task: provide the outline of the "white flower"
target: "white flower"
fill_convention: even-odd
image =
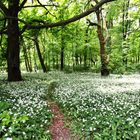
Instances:
[[[24,133],[23,131],[23,135],[26,135],[25,131]]]
[[[138,117],[140,117],[140,111],[138,114]]]
[[[2,130],[5,129],[5,126],[2,126]]]
[[[14,140],[11,138],[7,137],[6,140]]]
[[[88,129],[91,131],[93,131],[93,128],[91,127]]]

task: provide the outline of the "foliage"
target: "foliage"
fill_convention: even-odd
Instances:
[[[24,30],[24,26],[30,28],[28,24],[35,25],[41,25],[55,22],[64,20],[72,17],[79,14],[87,9],[91,8],[91,5],[95,5],[95,1],[85,1],[81,0],[77,1],[60,0],[52,1],[47,1],[39,0],[45,6],[40,5],[39,1],[27,1],[23,7],[19,12],[18,16],[19,20],[19,26],[20,32],[22,36],[20,42],[21,47],[20,60],[21,66],[21,70],[34,71],[36,66],[40,71],[41,65],[38,58],[33,39],[36,34],[38,37],[38,42],[40,47],[40,51],[45,64],[48,68],[48,70],[55,69],[60,69],[61,63],[61,51],[62,45],[64,48],[64,61],[66,68],[63,70],[67,69],[67,66],[75,66],[71,69],[82,70],[85,68],[79,66],[79,63],[81,66],[85,65],[91,69],[95,72],[100,72],[101,65],[100,58],[100,45],[98,40],[97,31],[96,33],[97,28],[89,25],[86,19],[90,19],[92,22],[97,23],[96,15],[93,13],[88,16],[87,17],[69,25],[64,26],[50,29],[44,29]],[[110,56],[109,68],[112,73],[123,73],[136,72],[140,70],[137,66],[140,62],[140,49],[139,18],[140,9],[138,0],[121,0],[119,1],[115,1],[105,5],[103,5],[102,12],[102,25],[104,29],[104,36],[111,38],[107,42],[106,48],[108,56]],[[8,45],[6,36],[2,34],[0,37],[0,66],[5,67],[2,69],[6,70],[7,45]],[[0,30],[1,30],[6,32],[5,28],[7,28],[8,23],[4,17],[4,15],[1,9],[0,16],[1,17]],[[9,1],[2,1],[7,7]],[[128,1],[130,3],[127,5]],[[22,4],[22,1],[19,2]]]
[[[83,20],[61,28],[60,27],[49,30],[47,32],[43,31],[43,33],[48,35],[42,39],[41,35],[39,35],[40,40],[42,40],[42,45],[46,44],[45,50],[42,54],[45,58],[46,63],[50,65],[47,66],[52,69],[60,69],[61,49],[63,43],[64,46],[64,53],[65,71],[67,71],[67,65],[75,66],[71,69],[83,69],[82,66],[84,62],[84,55],[87,54],[86,61],[88,66],[95,72],[99,72],[100,70],[99,48],[99,44],[96,31],[96,27],[89,27],[85,20]],[[138,64],[135,63],[139,63],[139,32],[136,27],[138,20],[138,16],[139,10],[133,10],[132,6],[137,7],[138,1],[131,1],[130,5],[130,9],[128,15],[130,26],[128,36],[126,40],[123,39],[123,20],[122,18],[124,1],[123,0],[119,2],[114,2],[109,5],[106,5],[104,11],[103,11],[106,17],[107,23],[113,23],[108,29],[108,34],[111,38],[110,45],[107,45],[107,52],[110,57],[109,68],[112,73],[120,73],[120,74],[128,72],[133,72],[140,71],[134,66]],[[83,10],[86,6],[88,7],[89,5],[84,6],[81,1],[75,5],[73,2],[63,1],[58,2],[61,6],[55,11],[57,16],[60,20],[68,18],[73,14],[73,10],[75,13]],[[95,14],[92,14],[86,18],[94,19],[96,23]],[[50,20],[53,19],[54,21],[54,17],[48,16]],[[64,42],[61,42],[62,35],[64,39]],[[127,60],[127,64],[123,63],[126,58]],[[87,34],[86,33],[87,28],[89,28]],[[79,63],[83,63],[80,67]],[[65,7],[69,7],[66,10]],[[118,8],[112,8],[116,6]],[[125,13],[128,11],[124,11]],[[104,25],[105,27],[105,22]]]

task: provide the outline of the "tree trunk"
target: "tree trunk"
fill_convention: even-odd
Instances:
[[[78,60],[78,52],[76,50],[75,55],[75,62],[76,66],[79,65]]]
[[[65,46],[64,41],[64,37],[62,33],[61,36],[61,70],[65,69],[64,68],[64,47],[65,49],[64,44]]]
[[[61,70],[65,69],[64,68],[64,48],[65,47],[61,46]]]
[[[38,68],[36,58],[36,45],[34,48],[33,59],[34,57],[34,72],[37,72]],[[30,56],[30,58],[31,58],[31,57]],[[31,62],[31,61],[30,60],[30,62]]]
[[[86,34],[85,35],[86,39],[85,40],[84,53],[84,67],[86,70],[87,66],[87,49],[88,45],[87,47],[88,39],[88,33],[89,25],[86,30]]]
[[[125,42],[128,36],[129,26],[128,15],[129,17],[129,10],[130,0],[126,0],[128,1],[124,1],[123,8],[123,20],[122,24],[123,28],[122,33],[123,31],[123,41]],[[127,70],[127,53],[122,52],[123,56],[123,63],[125,66],[126,72]],[[123,47],[122,50],[123,52],[123,49],[127,49],[128,47],[127,43],[125,46],[121,46]]]
[[[22,43],[23,53],[25,64],[27,73],[28,72],[32,72],[32,66],[31,68],[28,56],[27,48],[24,40],[22,36],[20,38],[21,45]]]
[[[56,69],[59,70],[59,55],[57,53],[56,58],[56,66],[57,64]]]
[[[18,19],[17,21],[18,15],[18,6],[19,2],[18,0],[16,1],[12,1],[12,3],[9,2],[9,9],[8,13],[10,13],[7,15],[15,18],[8,19],[8,26],[7,30],[8,38],[7,56],[8,73],[8,81],[21,81],[22,79],[20,69],[20,60],[19,56],[20,52],[19,43],[19,34]]]
[[[23,50],[25,62],[26,67],[27,71],[32,72],[32,66],[30,64],[27,52],[27,49],[24,42],[23,46]]]
[[[74,45],[72,45],[72,52],[71,56],[72,62],[72,70],[74,68],[75,64],[75,56],[74,58],[75,54]]]
[[[29,46],[27,52],[28,53],[28,57],[29,67],[32,73],[33,70],[33,67],[31,54],[31,48]]]
[[[48,55],[47,59],[48,61],[48,66],[50,70],[51,67],[51,63],[50,54],[50,50],[48,50],[47,57]]]
[[[55,59],[54,55],[55,55],[54,51],[52,49],[52,68],[55,69]],[[53,49],[54,49],[54,48],[53,47]]]
[[[34,42],[35,40],[35,44],[37,51],[40,63],[44,73],[47,72],[46,66],[45,66],[43,58],[41,54],[41,52],[39,46],[38,40],[36,36]]]
[[[98,9],[96,12],[98,24],[97,28],[97,32],[100,45],[100,51],[101,65],[101,75],[104,76],[108,76],[109,75],[108,62],[106,51],[106,47],[105,49],[106,45],[106,39],[104,38],[101,22],[101,17],[100,12],[102,12]]]
[[[29,71],[28,58],[27,57],[26,48],[23,46],[24,59],[26,68],[26,71],[29,72]]]
[[[82,57],[81,52],[79,56],[80,65],[82,65]]]

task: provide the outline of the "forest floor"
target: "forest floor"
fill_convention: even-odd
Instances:
[[[58,80],[57,79],[58,85],[53,93],[53,100],[59,105],[52,104],[51,110],[54,115],[53,122],[51,126],[51,133],[53,137],[53,140],[82,140],[97,139],[97,140],[106,138],[107,139],[114,139],[118,138],[119,139],[126,138],[131,140],[135,139],[139,140],[140,136],[140,130],[139,128],[140,124],[139,116],[140,118],[139,105],[139,93],[140,95],[139,79],[140,75],[111,75],[108,77],[101,77],[98,75],[90,73],[78,73],[74,74],[59,74]],[[80,136],[73,138],[73,134]],[[66,122],[70,120],[69,125]],[[67,125],[68,127],[63,127]],[[54,83],[55,79],[52,83]]]
[[[3,80],[6,76],[0,74],[0,119],[3,121],[0,121],[0,139],[5,140],[6,138],[10,138],[14,140],[18,139],[23,140],[28,139],[37,140],[35,139],[44,140],[82,140],[117,139],[140,140],[140,78],[140,74],[124,75],[111,75],[108,77],[102,77],[98,74],[90,73],[74,73],[68,74],[56,71],[45,74],[41,73],[27,73],[23,76],[25,81],[19,82],[13,82],[9,83]]]

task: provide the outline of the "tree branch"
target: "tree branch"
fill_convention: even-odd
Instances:
[[[55,17],[57,17],[51,13],[40,1],[41,0],[37,0],[38,4],[40,4],[40,6],[41,6],[51,15]]]
[[[48,11],[48,9],[38,0],[37,1],[39,5],[40,3],[40,7],[41,6],[46,10]]]
[[[23,8],[27,1],[28,0],[23,0],[23,1],[19,7],[19,11]]]
[[[0,1],[0,8],[4,13],[6,16],[8,14],[8,10],[4,4]]]
[[[28,5],[23,7],[24,8],[31,8],[38,7],[42,7],[42,5]],[[59,5],[53,5],[49,4],[47,5],[43,5],[44,7],[49,6],[59,7],[57,6]]]
[[[89,26],[97,26],[101,27],[99,24],[91,22],[88,18],[87,20],[87,24],[88,22]]]
[[[76,21],[86,16],[87,16],[93,12],[97,11],[99,8],[100,7],[104,4],[112,1],[116,1],[114,0],[101,0],[100,2],[93,7],[82,13],[67,20],[63,20],[55,23],[48,23],[41,25],[29,25],[27,26],[26,24],[27,29],[38,29],[47,28],[51,28],[59,26],[64,26],[68,24]]]

